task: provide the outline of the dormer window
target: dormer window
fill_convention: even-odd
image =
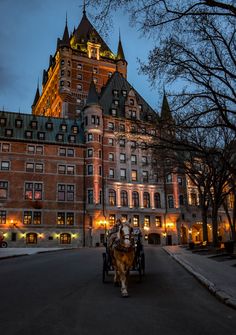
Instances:
[[[12,137],[13,135],[13,129],[5,129],[5,136],[8,137]]]
[[[114,100],[114,105],[117,106],[119,105],[119,101],[118,100]]]
[[[122,94],[125,98],[127,95],[127,91],[126,90],[122,90]]]
[[[25,133],[25,137],[29,139],[33,138],[32,137],[32,131],[26,130]]]
[[[21,119],[16,119],[15,122],[15,127],[18,128],[22,128],[22,125],[23,123]]]
[[[45,132],[38,132],[37,136],[39,140],[45,140]]]
[[[119,94],[118,90],[113,90],[113,93],[114,97],[118,97],[118,92]]]
[[[143,109],[143,107],[140,103],[138,106],[140,111],[144,110]]]
[[[117,110],[114,108],[112,108],[111,111],[111,115],[113,116],[117,116]]]
[[[67,125],[65,124],[61,124],[60,127],[61,131],[66,132],[67,130]]]
[[[0,125],[2,126],[6,126],[6,119],[7,118],[3,117],[1,118],[0,119]]]
[[[35,120],[31,121],[31,125],[30,123],[32,129],[37,129],[37,121],[33,121]]]
[[[68,139],[70,143],[75,143],[76,141],[76,136],[74,135],[69,135]]]
[[[129,103],[130,101],[130,105],[132,105],[133,107],[134,103],[134,99],[130,99]]]
[[[53,123],[51,122],[47,122],[46,125],[46,129],[49,130],[53,130]]]
[[[71,131],[73,134],[77,134],[78,132],[78,126],[73,126],[71,127]]]
[[[62,142],[64,139],[64,135],[62,134],[57,134],[56,136],[56,140]]]

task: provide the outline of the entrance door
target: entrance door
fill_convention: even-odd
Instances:
[[[167,235],[167,245],[172,245],[172,235]]]
[[[148,235],[148,243],[151,244],[156,244],[156,245],[161,243],[161,241],[160,234],[154,233],[152,233]]]

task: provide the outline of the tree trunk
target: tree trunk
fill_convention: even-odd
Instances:
[[[218,247],[218,209],[213,207],[212,210],[212,231],[213,245],[214,247]]]

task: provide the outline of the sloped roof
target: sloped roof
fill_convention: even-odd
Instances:
[[[9,140],[16,140],[29,142],[46,143],[51,143],[60,145],[65,144],[71,145],[82,144],[84,137],[84,133],[80,122],[76,120],[68,119],[57,118],[27,114],[22,114],[11,112],[5,112],[0,112],[0,119],[5,119],[5,126],[1,121],[0,134],[0,139]],[[40,141],[39,135],[40,131],[45,133],[45,139]],[[12,129],[12,136],[6,136],[6,129]],[[16,124],[17,119],[22,121],[22,126],[17,128]],[[78,127],[78,132],[76,135],[72,130],[73,125]],[[32,138],[27,138],[26,131],[32,131]],[[75,136],[75,143],[71,143],[70,139],[71,134]],[[53,129],[48,129],[47,126],[48,122],[53,124]],[[57,135],[59,134],[63,135],[63,139],[59,141]],[[37,125],[36,128],[32,126],[32,121],[36,121]],[[67,127],[66,131],[62,131],[62,125],[66,125]]]
[[[77,28],[74,32],[73,35],[74,39],[74,43],[83,44],[87,44],[87,42],[91,40],[91,36],[93,36],[97,42],[97,43],[101,44],[101,51],[109,51],[111,54],[112,52],[108,46],[94,27],[88,19],[86,13],[84,12],[83,16],[80,23]]]
[[[147,121],[147,116],[150,115],[154,116],[155,118],[159,116],[144,99],[132,86],[122,75],[122,74],[116,71],[113,74],[107,83],[107,85],[103,88],[101,92],[101,96],[99,102],[102,107],[105,114],[110,114],[111,108],[117,108],[117,117],[125,117],[125,103],[127,98],[122,93],[122,91],[126,91],[128,96],[130,90],[133,90],[137,100],[138,104],[142,105],[141,120]],[[118,90],[118,97],[114,98],[113,90]],[[114,100],[118,100],[118,106],[114,106]]]

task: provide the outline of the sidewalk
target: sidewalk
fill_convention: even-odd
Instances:
[[[210,292],[223,302],[228,305],[235,309],[236,309],[236,265],[236,259],[228,259],[224,261],[219,261],[221,257],[212,257],[212,255],[205,255],[197,253],[193,253],[185,248],[178,246],[166,246],[162,248],[167,252],[167,253],[184,267],[188,271],[199,280],[202,284],[208,288]]]
[[[57,251],[75,249],[73,248],[67,248],[69,247],[63,248],[56,247],[54,248],[0,248],[0,260],[3,259],[16,257],[30,255],[40,253],[49,252],[53,252]]]

